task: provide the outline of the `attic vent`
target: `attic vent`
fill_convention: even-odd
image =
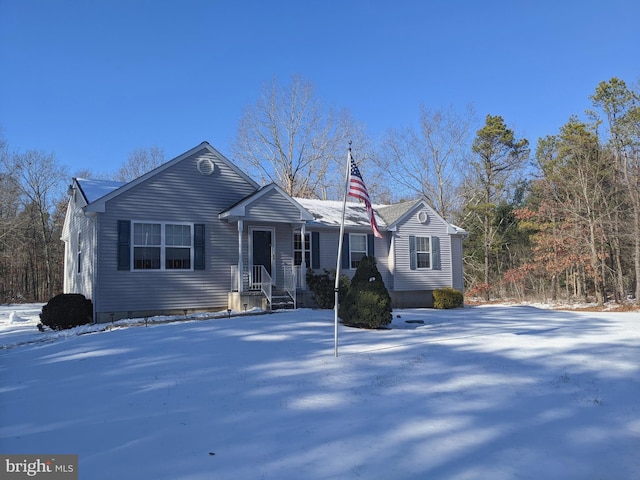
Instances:
[[[429,217],[427,213],[423,211],[419,211],[417,215],[417,219],[420,223],[427,224],[429,223]]]
[[[197,168],[201,175],[210,175],[214,172],[215,168],[215,165],[211,159],[207,158],[204,158],[197,161]]]

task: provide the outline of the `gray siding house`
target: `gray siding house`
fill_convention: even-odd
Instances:
[[[83,294],[93,301],[95,322],[103,322],[122,318],[231,309],[236,311],[256,307],[270,309],[284,303],[294,307],[311,305],[304,274],[309,267],[317,272],[336,268],[342,202],[292,198],[274,184],[260,186],[209,144],[203,143],[129,183],[73,178],[62,237],[65,245],[64,292]],[[467,232],[446,222],[422,199],[393,205],[374,205],[383,239],[372,236],[364,205],[347,202],[341,273],[351,277],[363,255],[374,255],[395,307],[432,307],[432,290],[447,286],[463,291],[462,242]]]

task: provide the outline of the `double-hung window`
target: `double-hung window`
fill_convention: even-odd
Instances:
[[[440,259],[440,239],[435,236],[430,237],[410,236],[409,241],[410,266],[411,270],[423,269],[441,270]]]
[[[302,264],[302,236],[300,232],[295,232],[293,237],[294,249],[294,263],[297,267]],[[304,237],[304,242],[305,262],[307,267],[311,267],[311,235],[307,232]]]
[[[133,222],[133,270],[191,270],[193,252],[192,225],[187,224],[151,223]]]
[[[350,258],[350,269],[356,269],[363,257],[367,255],[367,234],[351,234],[349,238]]]
[[[165,269],[191,269],[191,256],[192,238],[190,225],[185,225],[165,224]]]
[[[431,268],[431,246],[430,237],[416,237],[416,262],[417,268]]]

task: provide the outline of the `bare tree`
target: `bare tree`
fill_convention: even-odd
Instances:
[[[276,183],[291,196],[326,198],[335,198],[342,187],[342,175],[349,140],[353,140],[356,148],[360,147],[360,152],[364,153],[363,129],[357,126],[349,114],[344,112],[336,113],[331,109],[325,109],[315,93],[312,83],[294,75],[287,86],[279,85],[276,80],[264,85],[261,96],[256,103],[247,107],[240,121],[235,142],[232,148],[234,157],[252,177],[260,178],[263,183]],[[361,161],[367,157],[362,154]]]
[[[129,153],[127,161],[123,164],[113,176],[114,180],[124,182],[128,182],[141,176],[164,163],[165,159],[164,150],[156,145],[148,148],[138,148]]]
[[[53,244],[59,242],[59,238],[54,237],[53,214],[56,204],[64,194],[67,177],[66,169],[58,163],[53,154],[31,150],[21,154],[15,154],[5,161],[5,171],[19,184],[20,194],[20,205],[16,223],[26,221],[27,235],[25,248],[31,248],[32,254],[27,262],[33,272],[32,279],[32,294],[37,301],[52,297],[54,288],[53,271]],[[40,280],[35,274],[38,270],[40,261],[44,266],[44,279]]]
[[[394,182],[410,193],[416,193],[425,197],[441,216],[451,220],[458,209],[456,191],[463,181],[462,171],[466,164],[466,152],[470,143],[470,131],[474,115],[472,107],[468,107],[464,113],[458,113],[451,108],[445,109],[431,109],[421,106],[420,113],[420,124],[418,129],[408,128],[404,130],[390,130],[383,141],[380,165]]]

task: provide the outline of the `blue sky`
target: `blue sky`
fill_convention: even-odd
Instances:
[[[51,152],[73,172],[86,168],[99,172],[114,172],[135,148],[162,146],[168,160],[205,140],[228,156],[244,107],[258,99],[263,83],[276,78],[285,84],[296,73],[314,83],[317,96],[327,105],[349,110],[376,140],[388,129],[417,125],[420,104],[433,108],[473,104],[480,121],[487,114],[502,115],[508,125],[535,145],[538,137],[556,133],[572,114],[582,115],[598,82],[617,76],[631,85],[640,80],[640,3],[636,0],[530,0],[282,1],[126,0],[92,1],[66,0],[0,0],[0,127],[12,151],[35,149]]]

